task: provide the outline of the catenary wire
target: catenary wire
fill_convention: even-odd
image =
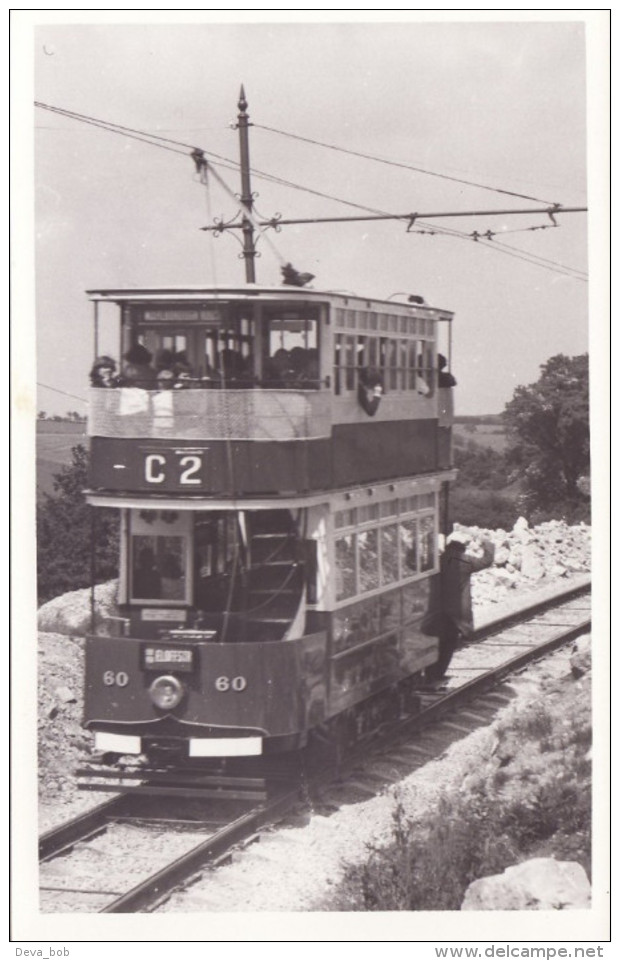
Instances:
[[[293,139],[376,162],[412,171],[466,185],[502,194],[543,203],[554,203],[536,197],[452,176],[401,162],[394,161],[379,157],[294,134],[255,122],[255,127]]]
[[[186,151],[197,149],[191,145],[156,134],[152,134],[112,122],[100,120],[91,116],[52,106],[35,100],[35,105],[40,108],[103,129],[173,152],[186,155]],[[323,193],[253,168],[253,173],[258,177],[288,187],[317,195],[362,210],[378,214],[385,214],[385,212]],[[264,129],[303,140],[343,152],[349,153],[392,165],[417,170],[419,169],[403,164],[389,161],[326,144],[276,130],[275,128],[264,127]],[[546,266],[537,259],[537,255],[530,255],[494,241],[494,249],[518,259],[525,260],[539,266]],[[478,237],[446,228],[436,229],[432,228],[429,233],[457,236],[463,239],[473,239],[485,246],[489,245],[479,234]],[[458,182],[466,183],[471,186],[483,186],[487,189],[543,203],[548,202],[530,196],[490,187],[463,180]],[[203,152],[219,158],[228,169],[238,169],[239,164],[230,158],[224,157],[212,151],[207,150]],[[221,178],[216,176],[216,178],[225,191],[237,202],[234,192],[229,188]],[[558,272],[573,276],[574,269],[557,263]],[[261,229],[251,216],[249,217],[256,229]],[[431,173],[422,169],[418,172]],[[403,222],[409,218],[402,217]],[[447,175],[433,174],[442,177]],[[582,276],[575,279],[586,279]],[[263,125],[255,124],[255,126],[263,127]],[[213,171],[213,165],[211,161],[210,165]],[[549,265],[548,269],[555,269]],[[244,209],[246,216],[248,211]],[[182,148],[177,151],[176,147]],[[538,229],[534,227],[528,229]]]
[[[83,403],[87,403],[86,399],[65,391],[49,385],[40,382],[36,382],[38,386],[52,391],[63,395],[82,402]]]

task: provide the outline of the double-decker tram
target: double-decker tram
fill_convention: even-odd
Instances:
[[[118,318],[120,375],[94,381],[89,398],[91,469],[88,503],[120,511],[120,567],[118,615],[102,623],[86,642],[85,724],[104,756],[147,755],[182,759],[247,757],[302,748],[313,733],[325,737],[344,727],[362,734],[400,705],[438,655],[438,640],[421,630],[438,564],[438,535],[446,529],[449,482],[454,478],[450,454],[451,389],[438,386],[438,331],[453,315],[418,302],[383,301],[292,287],[249,286],[90,291],[98,330],[107,313]]]

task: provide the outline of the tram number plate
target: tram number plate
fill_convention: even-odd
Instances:
[[[142,665],[145,670],[173,670],[177,672],[191,672],[194,667],[194,651],[190,648],[176,648],[156,647],[148,645],[142,648]]]

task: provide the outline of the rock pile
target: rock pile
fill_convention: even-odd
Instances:
[[[479,543],[486,538],[495,544],[495,558],[492,567],[476,574],[472,580],[472,593],[474,605],[481,606],[501,602],[514,590],[527,591],[540,588],[543,581],[551,582],[589,571],[591,566],[591,528],[584,524],[569,526],[563,521],[552,520],[531,528],[526,519],[521,516],[510,532],[500,529],[495,531],[455,524],[455,530],[464,531]]]

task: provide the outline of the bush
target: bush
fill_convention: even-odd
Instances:
[[[42,501],[37,507],[37,572],[39,604],[63,593],[90,586],[92,570],[96,584],[115,578],[118,574],[119,524],[118,511],[89,507],[82,492],[87,487],[88,453],[81,444],[72,449],[72,463],[59,471],[54,478],[54,495],[45,494]]]
[[[469,883],[481,877],[496,874],[523,860],[539,856],[554,856],[561,860],[576,860],[591,874],[591,771],[587,752],[591,742],[590,703],[589,684],[566,689],[563,697],[542,697],[496,726],[495,764],[483,766],[476,782],[466,792],[454,790],[443,794],[436,808],[415,820],[407,817],[402,797],[396,798],[390,840],[386,846],[369,846],[365,863],[347,866],[342,886],[327,907],[333,910],[387,911],[402,910],[459,910]]]
[[[466,486],[462,486],[457,483],[452,490],[450,501],[450,514],[452,520],[465,526],[475,526],[488,529],[499,529],[510,530],[522,512],[518,509],[516,496],[510,493],[495,491],[487,491]]]

